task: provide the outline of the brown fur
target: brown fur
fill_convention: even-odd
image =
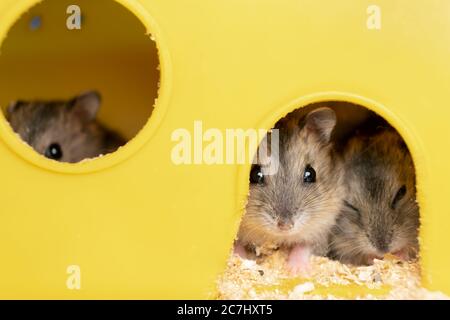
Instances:
[[[326,243],[329,230],[335,222],[335,218],[340,210],[342,196],[340,160],[334,153],[330,141],[331,131],[336,124],[335,113],[330,108],[320,108],[321,112],[328,111],[324,117],[311,116],[310,112],[306,117],[301,109],[292,113],[276,124],[275,128],[279,130],[280,142],[278,158],[280,162],[278,171],[273,175],[265,177],[264,185],[251,184],[246,211],[242,221],[238,235],[238,241],[246,247],[273,245],[280,247],[290,247],[296,244],[306,244],[312,247],[315,254],[326,254]],[[316,182],[312,184],[307,184],[302,180],[305,167],[309,164],[315,169],[317,176]],[[295,225],[290,231],[278,229],[277,224],[280,220]],[[276,156],[273,152],[270,156],[272,161]],[[262,166],[263,173],[267,167]]]
[[[392,128],[386,127],[382,128],[378,127],[375,133],[367,134],[360,134],[350,139],[344,153],[346,202],[334,228],[330,240],[330,256],[343,262],[358,265],[371,263],[374,257],[381,257],[386,253],[394,253],[405,249],[408,257],[413,258],[418,248],[417,236],[419,223],[419,210],[416,202],[415,173],[413,162],[409,152],[401,137]],[[406,195],[393,206],[395,196],[402,186],[406,186]]]
[[[11,103],[6,116],[12,128],[22,139],[39,153],[44,155],[49,145],[56,143],[60,145],[64,156],[58,161],[75,163],[88,158],[92,158],[112,152],[125,143],[124,139],[115,133],[107,129],[95,120],[95,115],[99,105],[99,101],[91,101],[100,97],[91,92],[68,101],[36,101],[26,102],[20,101]]]

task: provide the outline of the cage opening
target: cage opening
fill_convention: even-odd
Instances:
[[[363,106],[341,101],[327,101],[304,106],[288,114],[274,125],[280,136],[279,154],[269,154],[270,158],[277,156],[281,170],[269,176],[257,162],[248,174],[250,184],[248,198],[228,266],[218,285],[219,297],[229,299],[255,299],[341,298],[409,298],[403,295],[417,296],[420,289],[420,275],[418,233],[419,229],[419,208],[416,198],[415,167],[409,150],[403,138],[385,119]]]
[[[39,153],[48,158],[64,162],[76,162],[113,152],[134,138],[145,125],[151,116],[158,96],[160,76],[160,64],[157,45],[154,36],[149,35],[143,23],[129,10],[114,0],[77,1],[44,0],[31,8],[13,25],[1,46],[0,63],[0,107],[16,133]],[[21,112],[13,124],[11,111]],[[79,23],[79,28],[70,27],[70,23]],[[60,150],[64,155],[58,158]]]

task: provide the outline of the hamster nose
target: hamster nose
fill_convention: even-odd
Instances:
[[[383,256],[389,252],[392,240],[392,233],[390,232],[383,232],[382,229],[379,229],[372,233],[371,241],[373,245],[378,252],[378,254]]]
[[[294,224],[290,221],[280,220],[277,224],[278,228],[283,231],[287,231],[291,229],[292,229],[293,225]]]
[[[375,245],[375,246],[379,253],[383,255],[389,252],[389,245],[388,241],[385,240],[387,239],[377,239]]]

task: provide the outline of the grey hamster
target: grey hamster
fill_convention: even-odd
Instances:
[[[302,109],[297,110],[278,122],[274,128],[279,130],[279,153],[269,153],[270,162],[279,158],[278,170],[272,174],[268,174],[267,162],[253,165],[250,175],[250,189],[245,213],[242,219],[234,251],[243,254],[243,248],[251,249],[267,246],[286,247],[290,252],[287,263],[291,272],[296,273],[307,270],[310,254],[322,255],[326,254],[328,234],[340,210],[343,191],[341,177],[342,172],[340,160],[334,152],[330,136],[336,124],[336,114],[332,109],[323,107],[304,114]]]
[[[344,150],[344,166],[345,176],[344,183],[346,190],[343,208],[331,233],[329,256],[342,262],[357,265],[364,265],[371,264],[374,258],[382,259],[385,254],[390,253],[404,259],[410,259],[415,258],[418,248],[419,209],[416,200],[415,171],[412,159],[407,147],[398,133],[386,124],[382,126],[377,126],[374,133],[360,133],[351,138]]]
[[[14,131],[27,143],[39,153],[51,159],[63,162],[75,163],[88,158],[92,158],[115,151],[119,147],[125,144],[125,140],[116,133],[108,129],[96,121],[96,115],[100,107],[101,101],[100,95],[93,90],[79,95],[67,101],[16,101],[11,103],[7,109],[6,117]]]

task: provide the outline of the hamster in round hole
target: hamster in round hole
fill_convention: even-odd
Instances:
[[[245,249],[268,245],[287,248],[289,252],[287,267],[294,274],[308,271],[310,254],[326,255],[328,234],[340,210],[343,195],[341,161],[334,152],[331,135],[336,123],[336,114],[332,109],[323,107],[302,115],[302,109],[295,111],[277,123],[275,127],[279,134],[279,143],[278,154],[270,151],[267,155],[268,159],[252,166],[250,177],[250,188],[246,210],[239,229],[235,250],[240,255],[245,255]],[[267,163],[279,159],[278,171],[268,175]]]
[[[418,249],[419,208],[416,200],[415,171],[412,159],[407,147],[400,135],[387,124],[376,127],[375,133],[360,133],[350,139],[343,153],[345,178],[344,183],[346,190],[342,210],[332,231],[330,238],[330,249],[329,256],[344,263],[359,265],[367,265],[373,263],[373,258],[382,259],[384,255],[390,253],[404,260],[415,259]]]
[[[113,152],[126,142],[121,136],[105,127],[95,119],[101,104],[101,96],[95,91],[89,91],[66,101],[17,101],[10,103],[7,109],[6,117],[12,128],[22,139],[39,153],[50,159],[62,162],[75,163],[87,159]]]

